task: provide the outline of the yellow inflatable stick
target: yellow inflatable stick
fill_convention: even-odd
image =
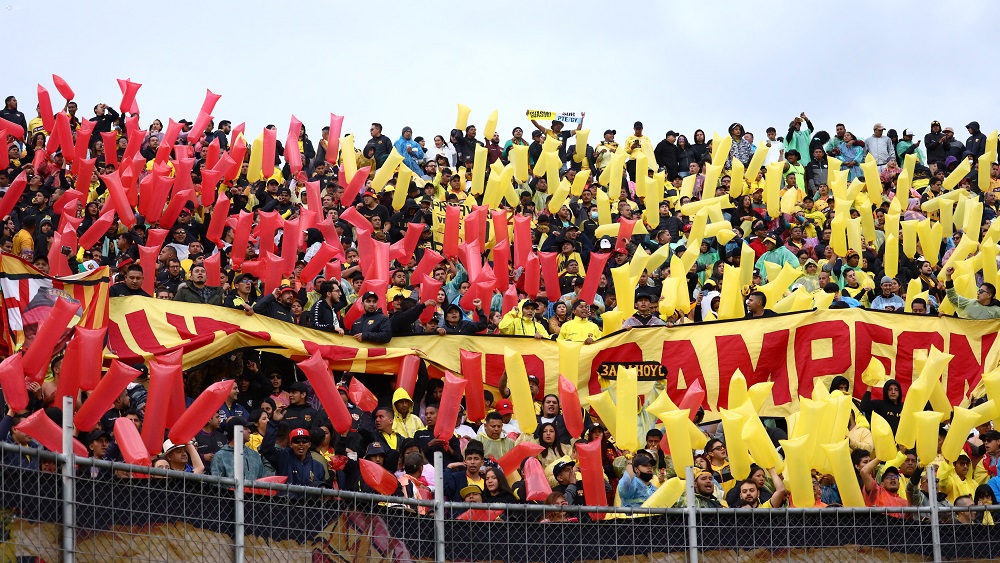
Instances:
[[[571,194],[576,197],[580,197],[587,185],[587,182],[590,176],[590,170],[588,169],[579,171],[574,178],[571,189]]]
[[[965,221],[963,226],[966,236],[970,236],[975,242],[979,242],[981,223],[982,225],[983,206],[982,202],[973,200],[967,202],[966,207]]]
[[[856,218],[849,218],[847,224],[847,229],[848,245],[850,249],[853,249],[860,253],[864,250],[864,246],[862,242],[861,221],[860,217]]]
[[[917,236],[920,246],[922,255],[929,260],[937,261],[938,255],[938,248],[940,245],[942,229],[941,225],[937,222],[932,224],[930,219],[925,219],[917,223]]]
[[[775,217],[780,213],[780,206],[781,196],[780,191],[784,162],[781,161],[768,164],[765,183],[764,198],[768,215]]]
[[[731,377],[727,398],[727,404],[730,409],[734,410],[748,400],[748,393],[746,379],[738,369],[735,374]]]
[[[574,154],[579,159],[585,158],[590,129],[576,131],[575,135],[576,139]]]
[[[898,272],[899,258],[899,243],[897,237],[891,233],[887,233],[883,244],[884,248],[884,262],[885,274],[891,277],[895,277]]]
[[[766,158],[769,148],[764,142],[759,142],[753,154],[750,161],[745,170],[744,177],[746,183],[752,185],[756,180]]]
[[[907,220],[901,222],[901,224],[903,235],[903,251],[908,258],[913,259],[916,253],[917,239],[917,220]]]
[[[648,159],[644,153],[640,153],[636,158],[636,170],[637,178],[635,178],[635,192],[637,197],[645,198],[646,192],[646,185],[649,180],[648,176],[645,172],[648,168]]]
[[[617,420],[616,407],[615,403],[612,399],[609,391],[605,391],[599,394],[587,396],[585,401],[593,408],[604,425],[612,435],[617,437]]]
[[[832,293],[827,293],[823,292],[814,296],[814,308],[821,310],[828,310],[830,307],[836,295]]]
[[[645,271],[653,272],[662,266],[662,265],[671,254],[671,250],[669,245],[663,245],[651,254],[649,255],[644,267]]]
[[[801,436],[793,439],[779,441],[785,454],[785,483],[792,496],[795,506],[799,508],[808,508],[814,506],[815,502],[813,491],[811,471],[812,444],[809,443],[810,436]]]
[[[565,177],[558,185],[548,202],[547,207],[550,213],[555,214],[564,204],[570,193],[571,187]]]
[[[998,252],[997,245],[992,238],[986,238],[980,246],[980,251],[982,259],[982,269],[984,281],[996,285],[998,280],[997,254]]]
[[[745,243],[741,246],[740,265],[740,284],[741,288],[751,285],[753,281],[753,268],[752,266],[755,262],[755,253],[752,247]]]
[[[537,420],[535,416],[533,400],[523,359],[520,353],[505,346],[504,353],[504,363],[507,376],[508,385],[511,395],[510,397],[514,412],[514,417],[523,433],[529,435],[533,433],[537,426]]]
[[[465,105],[461,104],[457,104],[458,110],[455,128],[463,132],[464,132],[468,124],[468,119],[471,112],[471,108]]]
[[[687,197],[693,197],[693,193],[697,178],[696,176],[692,175],[688,175],[683,178],[682,183],[680,190],[680,198]]]
[[[992,399],[976,406],[972,410],[979,418],[976,425],[980,425],[993,420],[1000,418],[1000,410],[997,409],[997,404]]]
[[[909,281],[907,285],[906,296],[905,300],[906,302],[904,312],[912,312],[912,302],[920,295],[922,286],[921,282],[919,278],[914,278]]]
[[[583,345],[582,342],[575,342],[558,340],[559,360],[559,374],[564,376],[576,385],[578,389],[582,388],[579,369],[580,355],[581,349]],[[585,374],[588,378],[590,374]]]
[[[901,235],[900,230],[900,213],[891,211],[885,215],[885,222],[884,231],[887,235],[892,234],[896,236],[898,241]]]
[[[647,508],[671,508],[679,500],[686,490],[686,486],[685,481],[677,477],[670,478],[662,485],[648,498],[643,503],[640,507]],[[677,466],[675,461],[675,468]]]
[[[750,402],[746,402],[736,409],[744,418],[744,424],[742,432],[742,437],[749,450],[752,458],[757,465],[765,469],[773,468],[780,473],[784,468],[784,462],[771,441],[759,417]]]
[[[904,400],[895,436],[896,442],[908,448],[914,447],[918,430],[917,423],[918,419],[914,415],[922,411],[930,395],[929,383],[931,378],[921,378],[911,385]]]
[[[777,276],[768,276],[769,282],[757,288],[767,296],[767,303],[777,302],[784,294],[787,290],[789,286],[801,276],[801,271],[794,267],[789,263],[785,263]]]
[[[262,177],[263,137],[263,133],[253,141],[251,147],[250,160],[248,168],[247,177],[250,182],[258,182]]]
[[[998,150],[998,130],[994,130],[987,135],[986,146],[986,152],[996,155]]]
[[[910,188],[912,184],[912,175],[905,170],[903,170],[897,177],[897,188],[895,192],[893,200],[898,204],[901,210],[904,210],[908,208],[908,201],[910,193]]]
[[[487,142],[491,141],[495,133],[498,121],[498,110],[494,109],[489,115],[484,126],[483,139]]]
[[[637,422],[638,388],[637,373],[634,368],[619,368],[617,373],[616,396],[616,421],[617,433],[615,434],[616,444],[620,449],[635,452],[639,449]]]
[[[612,311],[607,311],[601,314],[603,327],[602,328],[602,336],[606,336],[615,332],[621,329],[624,318],[622,311],[614,310]]]
[[[601,225],[607,225],[612,223],[611,218],[611,213],[610,200],[607,194],[604,190],[598,189],[596,192],[596,202],[598,209],[598,223]]]
[[[950,200],[941,200],[939,207],[939,223],[942,227],[942,238],[952,237],[953,232],[953,219],[954,201]]]
[[[744,188],[747,184],[744,180],[745,170],[744,165],[737,159],[733,159],[731,165],[732,167],[730,173],[730,184],[729,193],[731,198],[736,199],[744,193]]]
[[[868,153],[863,163],[860,164],[864,175],[865,183],[870,198],[875,205],[880,205],[883,199],[882,186],[878,170],[877,163],[872,155]]]
[[[949,267],[957,266],[957,262],[964,260],[969,257],[972,253],[976,251],[978,245],[966,232],[962,237],[959,243],[954,249],[951,255],[942,267],[940,271],[947,271]]]
[[[512,174],[513,166],[509,164],[505,168],[502,163],[499,159],[490,165],[490,174],[487,180],[482,203],[492,209],[498,208],[501,200],[505,194],[505,189],[501,191],[501,180],[503,180],[504,171],[509,167]],[[511,178],[507,178],[507,184],[508,186]]]
[[[602,174],[602,179],[604,176],[604,172],[609,172],[607,185],[609,194],[613,194],[616,200],[621,192],[623,177],[623,172],[625,164],[628,159],[628,153],[622,150],[614,154],[608,166]]]
[[[652,255],[651,255],[641,251],[635,254],[632,259],[627,265],[629,274],[629,282],[634,289],[636,287],[643,272],[647,270],[647,265]],[[618,309],[621,309],[621,301],[618,301],[619,305]],[[634,304],[634,291],[633,293],[633,306]]]
[[[621,314],[623,318],[627,318],[635,314],[634,301],[635,286],[631,282],[631,277],[628,264],[625,265],[611,269],[612,276],[615,286],[615,292],[617,299],[617,309]]]
[[[941,453],[948,461],[953,462],[957,459],[968,437],[969,433],[980,421],[980,415],[972,410],[960,407],[955,407],[948,433],[941,447]]]
[[[774,383],[770,381],[755,383],[747,389],[747,396],[751,402],[754,412],[760,412],[767,400],[771,395],[771,391],[773,387]]]
[[[991,183],[991,164],[996,161],[997,155],[988,151],[979,157],[977,163],[978,169],[978,186],[988,187]]]
[[[510,160],[514,165],[514,177],[519,182],[523,183],[528,181],[529,177],[529,171],[528,146],[518,145],[512,145],[508,153]]]
[[[669,317],[674,313],[676,306],[675,304],[680,280],[677,278],[671,277],[664,280],[661,290],[661,298],[658,303],[658,308],[661,318],[665,319]]]
[[[731,151],[733,141],[732,136],[727,134],[718,139],[717,143],[713,139],[713,144],[712,165],[720,166],[720,170],[725,164]]]
[[[408,188],[410,184],[413,173],[411,169],[405,165],[399,167],[392,202],[393,209],[397,211],[401,210],[407,197]]]
[[[749,475],[751,461],[748,449],[743,439],[744,416],[737,412],[722,408],[720,412],[724,430],[726,447],[729,459],[732,475],[737,479],[746,479]]]
[[[702,209],[717,206],[721,209],[733,208],[733,204],[727,195],[722,195],[687,203],[680,207],[683,215],[690,217],[696,215]]]
[[[874,455],[881,460],[891,460],[895,455],[897,451],[896,443],[894,439],[891,427],[885,419],[877,413],[872,413],[870,423],[875,449]]]
[[[719,185],[719,181],[723,170],[721,165],[706,164],[705,167],[705,177],[703,185],[702,194],[704,196],[715,194],[716,187]],[[728,195],[723,196],[729,199]]]
[[[870,207],[866,205],[858,208],[862,210],[860,214],[861,228],[861,233],[865,238],[867,240],[872,241],[876,241],[876,230],[874,220],[874,214],[865,211]]]
[[[476,196],[482,195],[484,190],[486,168],[488,157],[488,151],[483,145],[477,145],[475,149],[475,158],[473,170],[472,184],[470,190],[470,194]]]
[[[850,507],[862,507],[866,506],[862,492],[859,486],[854,467],[851,461],[851,452],[848,439],[844,438],[829,444],[825,444],[821,447],[825,450],[833,475],[838,484],[843,506]]]
[[[916,441],[917,457],[925,463],[935,458],[937,454],[938,436],[938,430],[942,417],[941,413],[930,411],[913,413],[915,420],[915,426],[917,430]]]
[[[395,172],[397,167],[402,163],[403,158],[394,147],[381,167],[377,171],[372,181],[371,188],[375,193],[381,193],[385,185]]]
[[[670,455],[673,461],[675,470],[682,475],[686,467],[693,466],[692,444],[688,429],[690,422],[688,408],[665,413],[660,417],[664,424],[670,449]]]
[[[849,220],[846,212],[838,205],[830,224],[831,232],[831,239],[830,243],[833,248],[835,253],[839,256],[846,256],[848,249],[847,231],[846,231]]]
[[[739,282],[740,268],[724,264],[722,291],[720,300],[719,319],[739,319],[745,316],[744,302]]]
[[[961,158],[957,167],[949,174],[945,177],[943,184],[943,190],[948,191],[956,187],[959,183],[971,170],[971,161],[967,158]]]

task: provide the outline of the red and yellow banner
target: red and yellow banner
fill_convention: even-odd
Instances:
[[[591,345],[579,345],[579,361],[563,362],[565,372],[577,366],[577,373],[563,373],[576,381],[582,393],[600,391],[599,371],[606,362],[661,362],[667,369],[667,391],[678,396],[697,379],[702,381],[706,390],[706,410],[725,408],[729,381],[739,371],[750,385],[763,381],[773,381],[772,396],[760,414],[782,417],[798,410],[798,396],[810,396],[815,385],[828,386],[836,375],[846,375],[858,397],[866,391],[860,375],[873,356],[883,363],[887,374],[907,389],[912,379],[914,351],[936,348],[954,356],[942,380],[952,404],[961,404],[979,383],[982,374],[1000,364],[996,344],[1000,321],[973,321],[849,309],[790,314],[767,319],[714,322],[670,328],[635,329],[610,335]],[[296,326],[259,315],[249,316],[237,310],[135,297],[113,299],[111,304],[110,351],[130,361],[184,348],[184,366],[190,367],[241,347],[256,347],[294,357],[304,357],[319,349],[335,369],[372,373],[397,374],[402,358],[415,352],[435,368],[461,373],[460,350],[482,353],[485,384],[496,386],[504,369],[504,348],[521,352],[529,374],[538,375],[546,392],[556,393],[560,364],[560,343],[528,337],[427,335],[394,338],[386,345],[359,344],[352,338]]]

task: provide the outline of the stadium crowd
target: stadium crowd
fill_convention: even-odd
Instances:
[[[801,113],[784,126],[767,128],[761,141],[734,122],[723,137],[669,132],[652,139],[638,120],[626,136],[611,128],[583,140],[585,113],[575,127],[527,120],[504,139],[499,132],[480,139],[475,125],[423,137],[404,126],[395,142],[372,122],[369,139],[352,152],[344,142],[333,156],[329,126],[314,137],[300,128],[296,148],[274,138],[273,167],[253,158],[258,148],[226,119],[195,124],[182,118],[173,132],[156,118],[137,130],[138,118],[98,102],[90,113],[70,100],[52,120],[67,121],[74,140],[89,139],[70,161],[65,154],[74,143],[48,131],[39,106],[27,117],[15,96],[8,96],[0,116],[7,144],[0,194],[26,183],[3,222],[0,247],[43,271],[83,272],[107,265],[113,274],[112,297],[140,296],[225,307],[376,343],[411,334],[501,334],[592,343],[602,337],[607,316],[627,292],[635,312],[620,320],[623,329],[711,322],[719,317],[725,265],[738,266],[752,248],[752,282],[741,289],[747,319],[776,315],[761,287],[786,264],[799,272],[787,290],[829,295],[829,306],[981,319],[1000,317],[989,267],[972,272],[978,293],[963,296],[951,276],[960,274],[948,261],[967,235],[925,202],[958,189],[967,209],[982,203],[975,241],[996,246],[989,230],[999,211],[1000,176],[994,152],[986,175],[979,171],[992,144],[975,120],[967,124],[961,141],[952,127],[933,121],[925,135],[876,123],[857,135],[838,123],[830,135]],[[521,442],[534,442],[544,449],[537,456],[552,492],[545,504],[584,504],[582,480],[602,479],[607,498],[588,503],[639,506],[675,473],[671,457],[659,447],[664,434],[655,418],[639,425],[644,449],[623,452],[595,412],[587,412],[584,435],[569,435],[557,395],[542,395],[537,377],[530,376],[538,426],[534,434],[520,432],[505,381],[486,395],[486,420],[460,421],[448,442],[433,437],[443,383],[424,380],[412,397],[401,387],[378,395],[379,405],[368,413],[349,400],[349,374],[335,374],[354,423],[350,433],[337,434],[309,384],[288,364],[245,350],[186,373],[188,403],[214,380],[236,378],[232,394],[190,444],[165,443],[155,465],[182,471],[232,476],[234,447],[244,447],[246,478],[282,475],[292,484],[371,492],[357,460],[377,462],[398,477],[397,496],[428,497],[434,482],[433,454],[443,452],[447,467],[444,484],[448,499],[522,504],[532,496],[523,474],[505,475],[497,461]],[[857,396],[847,428],[856,475],[869,506],[997,504],[1000,435],[988,421],[974,430],[957,460],[918,459],[914,450],[901,447],[895,459],[876,459],[869,422],[874,412],[896,427],[904,394],[897,382],[886,382],[881,400],[855,391],[844,377],[830,390]],[[515,237],[515,217],[528,218],[532,256],[553,252],[557,278],[534,276],[507,253],[480,253],[513,286],[511,302],[498,284],[481,294],[464,260],[446,256],[428,272],[441,288],[428,296],[411,274],[428,251],[442,252],[448,246],[435,213],[484,204],[476,169],[486,182],[526,150],[529,173],[524,181],[510,175],[495,210],[502,210]],[[779,473],[753,465],[748,479],[732,477],[722,428],[694,446],[698,507],[783,507],[793,503]],[[836,252],[834,176],[845,172],[849,182],[879,183],[882,197],[850,210],[852,218],[869,214],[875,234],[842,255]],[[125,390],[96,427],[79,435],[94,458],[121,459],[110,430],[122,416],[142,426],[147,392],[143,377]],[[132,191],[172,181],[175,193],[153,221],[138,212],[123,222],[108,175],[131,179]],[[43,384],[29,384],[30,406],[0,420],[0,436],[14,444],[33,445],[31,438],[14,428],[27,414],[53,405],[61,365],[57,355]],[[894,200],[903,219],[948,225],[930,248],[887,252],[887,237],[902,248],[905,234],[885,232]],[[393,244],[414,241],[415,251],[392,260],[386,293],[362,290],[372,240]],[[684,205],[717,197],[728,199],[720,209],[732,228],[723,237],[690,237],[698,222]],[[689,304],[662,307],[671,265],[693,251],[697,257],[683,276]],[[642,271],[634,287],[617,288],[611,270],[654,252],[663,258],[657,267]],[[831,475],[813,471],[816,506],[840,505],[839,486]],[[154,228],[170,231],[158,245],[154,283],[149,284],[140,254]],[[603,474],[580,473],[577,447],[601,442]],[[295,268],[275,286],[266,285],[268,257],[291,255]],[[342,249],[339,269],[321,268],[307,280],[300,275],[330,245]],[[239,242],[237,220],[249,212],[259,239]],[[765,201],[766,184],[780,174],[780,211]],[[102,232],[91,245],[57,247],[56,239],[79,241],[96,224]],[[928,491],[924,468],[933,463],[938,467],[939,491]],[[36,468],[38,461],[8,452],[4,464]],[[375,176],[385,162],[400,162],[399,172],[380,182]],[[213,215],[221,210],[234,219],[212,236]],[[362,304],[359,319],[347,324],[344,317],[357,300]],[[349,174],[369,174],[352,196]],[[968,513],[980,523],[993,524],[992,512]],[[774,444],[787,437],[779,426],[767,430]],[[261,227],[275,215],[289,231]],[[608,222],[635,227],[606,234]],[[120,478],[94,467],[94,478]],[[295,230],[310,215],[313,227]],[[215,205],[225,195],[229,208]]]

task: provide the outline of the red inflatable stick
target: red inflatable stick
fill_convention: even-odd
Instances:
[[[387,496],[391,496],[399,486],[399,483],[395,476],[379,464],[363,459],[358,459],[363,480],[373,489],[380,494]]]
[[[619,218],[619,231],[617,237],[615,249],[616,252],[626,252],[626,243],[631,237],[637,220],[632,220],[623,218]]]
[[[455,518],[455,520],[462,521],[493,522],[503,518],[504,514],[503,510],[487,509],[471,509],[464,512]]]
[[[578,389],[569,379],[564,376],[560,375],[558,382],[559,397],[566,428],[572,438],[578,438],[582,436],[584,429],[584,423]]]
[[[176,444],[185,444],[190,441],[205,424],[218,410],[228,396],[235,382],[234,380],[227,380],[211,384],[206,390],[202,392],[177,420],[171,429],[169,435],[170,440]]]
[[[93,429],[119,396],[134,379],[140,374],[138,370],[113,359],[111,367],[74,416],[74,422],[77,428],[83,431],[88,431]]]
[[[202,172],[201,192],[202,206],[207,208],[215,203],[219,185],[222,175],[221,171],[205,168]]]
[[[213,93],[210,89],[206,89],[206,95],[202,106],[200,111],[206,114],[211,114],[214,110],[216,104],[222,95]]]
[[[503,244],[499,243],[493,249],[493,269],[496,279],[496,289],[502,293],[507,291],[510,284],[510,273],[509,269],[510,251],[509,243],[504,242]]]
[[[223,245],[221,238],[225,227],[230,207],[230,199],[222,192],[214,205],[212,214],[206,236],[207,239],[213,242],[220,247]]]
[[[130,205],[123,185],[120,177],[117,172],[111,172],[113,173],[100,175],[100,177],[108,188],[113,204],[121,222],[130,228],[134,227],[136,222],[134,213]]]
[[[137,115],[140,113],[138,105],[135,99],[135,95],[133,93],[131,101],[126,107],[124,103],[124,99],[121,105],[125,107],[120,108],[122,113],[127,114]],[[121,79],[116,79],[123,97],[127,94],[129,88],[127,83],[130,82],[130,79],[125,80]],[[134,90],[138,90],[137,86]]]
[[[114,220],[114,209],[105,212],[98,220],[94,221],[84,234],[79,238],[78,243],[81,248],[90,249],[101,237],[107,233]]]
[[[342,196],[342,203],[345,205],[351,206],[360,192],[366,181],[368,179],[371,168],[369,165],[358,170],[356,174],[347,185]]]
[[[138,113],[138,109],[135,105],[135,99],[138,91],[142,84],[133,82],[129,79],[125,79],[123,86],[123,97],[119,107],[119,109],[122,114],[129,113],[133,114]],[[120,80],[119,85],[123,84]]]
[[[77,175],[76,184],[76,190],[85,193],[89,193],[89,188],[96,162],[96,157],[88,159],[80,158],[78,152],[78,158],[73,165],[74,171]]]
[[[103,356],[107,328],[94,329],[76,326],[73,337],[67,345],[58,388],[57,395],[63,396],[67,395],[75,397],[78,390],[89,391],[95,390],[101,381]],[[76,386],[67,385],[63,387],[63,378],[69,376],[71,382],[75,382]]]
[[[24,374],[22,358],[20,354],[15,353],[4,360],[0,365],[0,388],[2,388],[4,399],[8,406],[15,412],[20,412],[27,408],[29,400]]]
[[[281,256],[282,264],[281,271],[284,276],[291,276],[294,270],[298,249],[304,232],[299,228],[300,222],[300,218],[285,220],[283,227],[281,251]]]
[[[153,360],[150,364],[148,398],[142,431],[142,440],[149,455],[158,455],[162,450],[164,432],[167,427],[167,415],[170,408],[170,398],[173,387],[174,377],[181,378],[181,365],[165,365]],[[181,396],[182,405],[183,407],[183,396]]]
[[[562,294],[559,290],[560,284],[557,261],[558,253],[554,252],[538,252],[541,272],[547,295]]]
[[[118,162],[117,155],[117,132],[113,131],[109,132],[101,132],[105,164],[108,164],[117,166]]]
[[[212,121],[213,116],[208,114],[204,111],[200,111],[189,133],[188,140],[189,147],[195,145],[203,136],[208,123]]]
[[[69,117],[65,112],[61,112],[56,117],[53,134],[47,147],[50,154],[54,152],[52,144],[53,139],[63,151],[63,155],[67,162],[72,162],[75,158],[76,149],[73,143],[73,134],[70,126]]]
[[[88,120],[82,120],[80,128],[77,132],[75,144],[75,160],[69,159],[74,163],[79,160],[86,159],[88,155],[90,142],[96,122]],[[64,146],[64,153],[69,147]]]
[[[456,376],[447,370],[444,379],[444,385],[434,432],[435,437],[446,442],[452,438],[457,424],[462,399],[465,395],[467,381]]]
[[[56,88],[66,101],[71,101],[75,97],[72,89],[64,79],[57,75],[53,74],[52,76],[53,82]]]
[[[358,295],[363,295],[369,291],[374,291],[379,298],[379,306],[382,311],[386,311],[386,307],[385,298],[388,287],[388,281],[377,279],[366,279],[363,282]],[[344,315],[344,324],[345,330],[350,330],[354,323],[363,313],[363,304],[362,299],[357,299]]]
[[[440,290],[443,284],[439,281],[424,274],[419,286],[419,295],[422,302],[429,300],[433,300],[437,301]],[[436,312],[436,307],[425,307],[421,313],[419,318],[422,323],[430,322]],[[417,281],[411,277],[411,284]]]
[[[8,135],[13,136],[19,139],[24,139],[25,133],[22,126],[9,121],[1,117],[0,118],[0,130],[6,130]]]
[[[63,244],[64,246],[62,233],[57,232],[52,235],[52,241],[47,256],[50,266],[49,275],[57,277],[72,275],[66,258],[61,252]],[[71,248],[75,248],[75,240],[73,246],[67,245]]]
[[[517,268],[525,266],[532,248],[531,219],[532,218],[520,215],[514,216],[514,267]]]
[[[482,354],[478,352],[472,352],[465,350],[460,350],[460,363],[463,376],[466,382],[466,397],[467,417],[469,421],[477,422],[486,418],[486,409],[483,388]]]
[[[302,158],[301,153],[298,148],[299,146],[299,137],[302,126],[301,122],[292,114],[284,148],[284,157],[293,178],[298,172],[302,170]]]
[[[275,233],[283,225],[283,220],[277,211],[271,211],[267,212],[261,211],[259,215],[257,234],[259,245],[259,254],[262,255],[266,252],[274,252],[276,248],[275,241]]]
[[[253,222],[253,214],[241,210],[238,217],[234,231],[234,238],[230,254],[234,269],[239,269],[244,262],[247,250]]]
[[[501,457],[497,462],[505,475],[511,475],[520,468],[521,463],[525,458],[537,456],[546,450],[543,446],[530,442],[521,442]]]
[[[434,270],[444,259],[440,254],[433,250],[429,249],[425,249],[423,254],[415,269],[411,275],[411,280],[423,280],[423,275],[431,276]],[[423,300],[430,298],[436,298],[436,291],[435,294],[430,296],[421,294]]]
[[[204,264],[208,281],[208,285],[215,286],[222,286],[223,282],[221,268],[221,258],[222,254],[217,252],[210,257],[204,260]]]
[[[518,295],[516,285],[510,285],[503,294],[501,306],[501,312],[504,316],[518,304]]]
[[[586,269],[592,274],[585,276],[584,284],[578,298],[590,303],[592,303],[600,281],[601,275],[607,262],[612,253],[592,253],[590,259],[590,263]]]
[[[419,356],[412,354],[406,356],[402,359],[396,386],[405,390],[412,398],[418,376],[420,361]]]
[[[273,497],[277,495],[278,491],[274,489],[266,488],[257,488],[245,487],[243,491],[256,495]],[[256,480],[255,483],[268,483],[285,484],[287,480],[287,476],[267,476]]]
[[[301,271],[299,275],[300,279],[306,281],[312,281],[337,254],[337,248],[323,241],[319,250],[311,259]]]
[[[27,179],[26,172],[22,171],[15,179],[13,183],[8,188],[4,195],[0,200],[0,220],[5,219],[10,213],[19,200],[27,184]]]
[[[524,466],[524,485],[527,492],[527,501],[544,502],[547,497],[553,492],[543,469],[537,458],[531,457],[526,460]]]
[[[482,242],[480,238],[480,221],[481,215],[477,211],[473,211],[460,220],[464,226],[465,240],[466,244],[476,243],[482,245]]]
[[[37,87],[37,93],[39,108],[44,129],[47,131],[54,131],[54,114],[49,93],[42,85],[38,84]]]
[[[353,403],[362,410],[366,412],[373,412],[378,405],[378,399],[357,377],[352,378],[348,388],[348,396],[352,403]]]
[[[257,276],[263,279],[265,293],[270,293],[280,288],[283,278],[282,270],[283,266],[283,260],[278,256],[269,251],[262,254],[262,262],[265,267],[262,273],[258,272]]]
[[[448,206],[446,209],[446,219],[443,246],[443,255],[447,258],[454,258],[458,256],[459,250],[458,246],[459,242],[459,229],[461,222],[461,210],[455,206]]]
[[[48,450],[62,454],[62,429],[52,420],[46,414],[45,410],[38,410],[23,420],[15,429],[28,435]],[[73,454],[82,457],[88,457],[88,449],[78,440],[74,438],[73,443]]]
[[[389,251],[389,261],[397,260],[404,265],[409,263],[410,258],[413,257],[425,225],[413,223],[410,223],[404,235],[403,239],[392,244]]]
[[[145,466],[151,466],[151,456],[143,442],[138,429],[133,421],[125,417],[120,417],[115,420],[114,427],[114,435],[116,443],[118,446],[126,463],[134,465]]]
[[[140,258],[139,263],[142,268],[144,276],[142,290],[152,296],[155,289],[155,281],[157,269],[157,260],[160,249],[159,247],[143,246],[138,246]]]
[[[169,232],[167,229],[154,228],[148,230],[147,237],[147,246],[154,247],[160,248],[163,244]]]
[[[261,166],[262,164],[262,175],[265,179],[270,177],[274,174],[275,162],[274,163],[276,148],[276,130],[272,128],[265,128],[263,132],[262,157]]]
[[[332,165],[338,165],[339,144],[341,135],[344,116],[338,116],[332,113],[330,114],[330,126],[327,141],[327,146],[325,160]]]
[[[507,211],[501,209],[490,211],[491,220],[496,241],[496,246],[504,245],[509,246],[509,232]]]
[[[608,504],[604,486],[604,474],[602,461],[601,440],[576,445],[579,458],[579,467],[583,479],[585,501],[588,506],[604,506]],[[604,515],[599,513],[592,513],[591,517],[595,520],[603,520]]]
[[[309,359],[302,361],[297,364],[311,384],[324,409],[327,413],[337,433],[342,435],[351,429],[353,420],[344,402],[336,388],[328,363],[317,350]]]
[[[687,389],[684,394],[678,405],[678,410],[689,409],[689,419],[694,420],[697,415],[699,407],[702,407],[705,399],[706,392],[700,379],[696,379]]]
[[[530,297],[535,298],[540,290],[540,266],[536,253],[530,252],[524,264],[524,290]]]
[[[24,375],[31,380],[39,383],[43,380],[54,351],[66,332],[80,308],[79,303],[70,301],[62,297],[58,297],[53,307],[47,313],[31,343],[27,348],[23,359]],[[29,319],[25,319],[26,324]]]
[[[163,213],[160,219],[160,226],[168,229],[172,227],[175,223],[186,203],[194,200],[194,189],[184,189],[179,191],[175,189],[169,203]]]

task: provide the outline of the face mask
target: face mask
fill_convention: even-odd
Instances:
[[[596,220],[598,217],[598,212],[596,211],[592,211],[590,215],[591,215],[591,218]]]
[[[637,476],[644,482],[648,483],[652,480],[653,476],[653,473],[637,473]]]

